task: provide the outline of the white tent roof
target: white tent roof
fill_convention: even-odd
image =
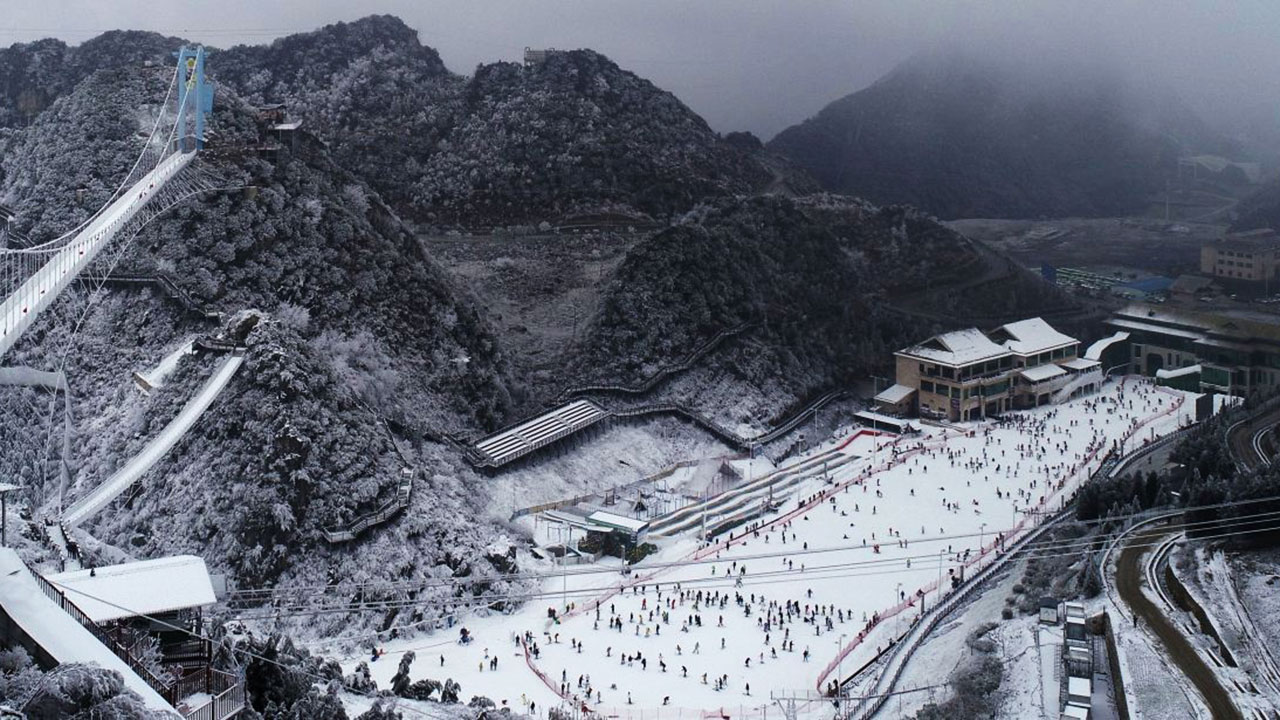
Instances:
[[[1005,342],[1005,346],[1012,352],[1022,355],[1033,355],[1074,343],[1075,339],[1056,330],[1041,318],[1035,317],[1003,325],[1000,329],[1010,334],[1010,339]]]
[[[875,396],[874,401],[895,404],[899,403],[911,396],[915,389],[905,385],[898,384],[894,384]]]
[[[587,519],[592,522],[611,527],[618,527],[628,530],[633,533],[639,533],[648,528],[649,522],[603,511],[597,511],[590,514]]]
[[[1020,374],[1028,380],[1032,382],[1038,382],[1066,374],[1066,371],[1061,367],[1055,364],[1047,364],[1021,370]]]
[[[173,708],[149,685],[124,662],[70,615],[53,602],[37,584],[35,578],[12,549],[0,547],[0,605],[6,614],[22,631],[59,663],[81,663],[94,665],[119,672],[126,687],[140,695],[148,708],[173,713]],[[68,596],[72,602],[79,605],[79,598]]]
[[[50,575],[46,578],[60,589],[96,624],[117,619],[211,605],[217,601],[204,559],[191,555],[181,555]]]

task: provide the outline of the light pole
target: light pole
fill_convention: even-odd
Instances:
[[[843,693],[843,655],[844,643],[846,635],[841,633],[837,646],[838,662],[836,686],[836,704],[838,710]]]
[[[937,584],[938,602],[940,605],[942,594],[942,587],[941,582],[943,566],[943,561],[945,550],[945,548],[939,548],[939,556],[938,575]]]
[[[0,547],[7,546],[7,495],[13,491],[19,489],[19,486],[8,483],[0,483]]]
[[[981,556],[983,552],[984,544],[984,538],[985,528],[987,524],[985,522],[980,524],[980,537],[979,556]]]

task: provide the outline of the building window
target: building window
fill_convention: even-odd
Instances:
[[[934,383],[927,381],[921,381],[920,386],[920,390],[923,392],[933,393],[935,388]]]

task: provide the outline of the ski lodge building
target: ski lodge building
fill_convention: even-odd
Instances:
[[[203,560],[194,556],[175,556],[43,576],[24,562],[13,549],[0,549],[0,642],[22,646],[44,671],[66,663],[91,664],[120,673],[124,686],[138,694],[147,707],[167,716],[187,720],[231,720],[247,706],[243,677],[214,668],[212,643],[203,637],[202,609],[216,603],[214,584]],[[157,652],[148,657],[145,649],[154,647]]]
[[[1229,309],[1200,311],[1135,303],[1113,314],[1105,323],[1110,329],[1126,334],[1127,358],[1134,372],[1155,377],[1177,387],[1200,392],[1213,392],[1238,396],[1269,392],[1280,385],[1280,324],[1274,315],[1257,311]]]
[[[1079,341],[1056,330],[1041,318],[1036,317],[1003,325],[989,332],[971,328],[944,333],[896,352],[896,383],[874,397],[878,411],[898,415],[918,415],[954,421],[979,419],[1016,409],[1040,406],[1097,390],[1103,378],[1098,360],[1078,357]]]

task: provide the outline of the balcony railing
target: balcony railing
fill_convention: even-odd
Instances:
[[[58,588],[28,565],[28,570],[44,594],[96,638],[99,642],[117,655],[136,674],[170,704],[176,708],[182,698],[199,693],[214,695],[206,704],[183,714],[185,720],[225,720],[244,709],[244,686],[235,675],[204,666],[197,671],[185,674],[178,678],[171,676],[161,677],[156,675],[131,651],[131,647],[119,641],[103,628],[95,623]],[[202,645],[198,653],[209,658],[209,642],[203,639],[195,639],[195,644]],[[138,647],[140,643],[132,643],[132,647]]]

